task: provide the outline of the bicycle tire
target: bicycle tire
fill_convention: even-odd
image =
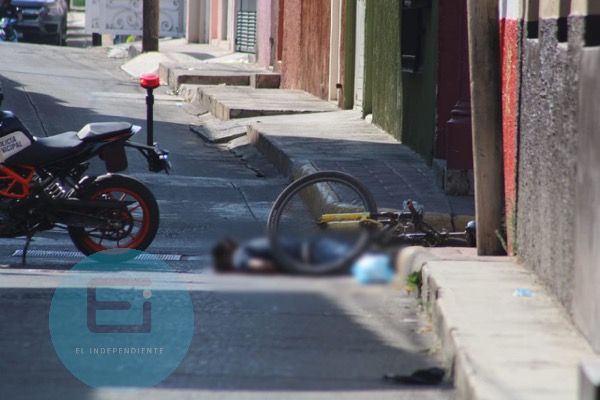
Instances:
[[[320,171],[302,177],[288,185],[277,198],[271,209],[268,219],[267,230],[273,257],[279,267],[288,272],[312,275],[321,275],[338,273],[347,269],[366,249],[374,235],[374,230],[363,227],[359,227],[353,231],[341,233],[333,230],[327,230],[317,224],[317,218],[326,213],[357,212],[377,212],[376,202],[372,194],[364,184],[349,174],[337,171]],[[319,260],[306,254],[299,246],[314,250],[315,255],[324,246],[334,247],[333,242],[339,243],[336,251],[320,252],[327,254]]]

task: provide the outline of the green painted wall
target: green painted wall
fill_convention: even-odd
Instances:
[[[346,8],[344,34],[344,64],[343,101],[343,109],[353,109],[354,91],[355,67],[356,19],[356,11],[357,7],[356,0],[346,0],[345,5]]]
[[[400,55],[400,28],[401,2],[397,0],[368,0],[366,4],[365,70],[365,82],[363,106],[364,115],[372,113],[374,123],[401,141],[402,117],[402,97]]]
[[[439,8],[437,0],[432,0],[432,6],[424,9],[424,23],[425,27],[423,71],[419,74],[402,72],[402,84],[404,96],[403,101],[403,112],[402,141],[423,156],[428,163],[432,163],[435,140],[436,124],[437,83],[438,27],[438,16]]]
[[[437,47],[438,25],[438,0],[432,0],[432,5],[424,10],[424,21],[425,29],[423,70],[419,73],[410,73],[402,72],[401,61],[401,2],[397,0],[368,0],[366,12],[365,85],[363,111],[365,115],[372,114],[374,123],[423,156],[427,162],[432,163],[436,124]]]

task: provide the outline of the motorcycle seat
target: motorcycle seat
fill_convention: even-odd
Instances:
[[[77,133],[77,137],[83,141],[100,141],[124,134],[130,134],[132,129],[132,124],[125,122],[108,122],[106,123],[91,123],[86,125]]]
[[[43,166],[76,154],[81,150],[85,148],[85,143],[79,139],[76,132],[66,132],[64,133],[48,137],[35,137],[31,145],[19,152],[8,158],[4,163],[11,164],[24,164],[34,166]]]

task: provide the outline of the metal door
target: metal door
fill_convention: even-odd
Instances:
[[[235,50],[239,52],[252,53],[256,53],[256,38],[257,34],[256,23],[257,19],[256,12],[257,9],[256,4],[256,0],[239,0],[237,9],[236,22]]]

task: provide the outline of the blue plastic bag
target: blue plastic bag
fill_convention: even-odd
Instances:
[[[384,254],[367,254],[358,259],[353,265],[352,270],[353,275],[360,284],[372,284],[376,283],[381,284],[389,283],[393,278],[394,272],[390,261],[391,261],[389,256]]]

